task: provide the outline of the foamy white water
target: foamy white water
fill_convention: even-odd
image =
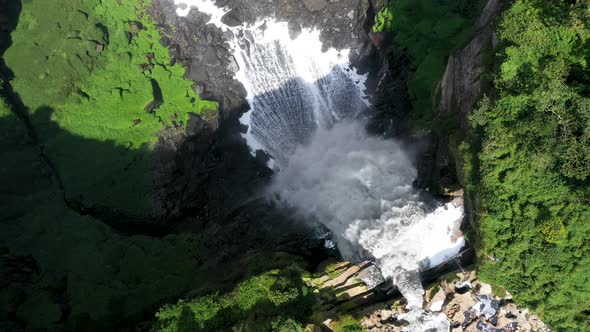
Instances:
[[[348,259],[375,259],[385,277],[395,277],[398,270],[417,271],[436,266],[455,256],[465,244],[461,236],[453,242],[452,235],[463,216],[462,207],[457,207],[452,204],[426,204],[418,191],[411,186],[417,172],[408,157],[396,142],[368,136],[363,126],[357,122],[341,122],[328,129],[317,129],[307,144],[299,146],[289,158],[288,163],[275,177],[271,189],[271,193],[278,193],[284,201],[298,209],[301,214],[318,219],[329,228],[336,237],[341,253]]]
[[[373,259],[385,277],[393,279],[407,301],[410,312],[403,317],[410,322],[405,331],[448,331],[450,325],[445,316],[422,311],[422,297],[424,293],[419,276],[419,271],[435,266],[455,256],[464,245],[463,237],[452,240],[452,234],[462,218],[462,208],[449,204],[428,205],[412,186],[416,171],[408,157],[397,143],[368,136],[361,124],[341,120],[353,117],[367,105],[364,89],[365,77],[357,73],[349,64],[349,50],[329,50],[323,53],[318,30],[304,29],[295,40],[290,40],[287,23],[268,19],[255,24],[232,27],[224,26],[220,19],[228,10],[218,8],[209,0],[175,0],[176,4],[193,6],[212,17],[209,23],[233,33],[234,39],[230,41],[239,69],[235,76],[246,88],[251,109],[240,121],[248,126],[247,141],[252,150],[262,149],[270,153],[280,168],[269,191],[270,196],[280,196],[282,201],[298,210],[301,214],[318,219],[333,233],[342,256],[350,260]],[[177,9],[178,14],[184,16],[188,14],[190,7]]]

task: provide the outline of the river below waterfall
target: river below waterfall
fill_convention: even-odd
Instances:
[[[464,237],[456,235],[463,216],[462,207],[434,201],[425,193],[413,188],[412,183],[417,175],[411,159],[399,143],[368,135],[363,121],[357,116],[369,107],[364,90],[365,78],[349,65],[349,50],[322,49],[319,30],[303,28],[296,36],[290,36],[288,23],[262,18],[255,24],[244,24],[232,27],[223,24],[221,19],[227,10],[216,7],[210,0],[174,0],[179,6],[178,15],[187,15],[192,5],[212,17],[210,23],[231,34],[230,43],[239,69],[235,77],[247,90],[250,109],[240,120],[248,129],[244,137],[253,151],[264,150],[272,157],[270,165],[275,171],[273,183],[267,190],[268,197],[297,210],[302,215],[320,222],[331,231],[343,258],[351,260],[373,260],[385,278],[391,278],[408,302],[408,331],[449,331],[449,322],[443,314],[436,315],[422,311],[423,293],[419,272],[438,265],[455,256],[464,245]]]

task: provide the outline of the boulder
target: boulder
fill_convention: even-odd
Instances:
[[[289,35],[291,39],[292,40],[296,39],[302,32],[302,28],[300,24],[297,22],[293,20],[292,20],[288,22],[288,25]]]
[[[376,266],[371,265],[363,269],[357,274],[356,279],[365,283],[368,289],[372,289],[380,285],[382,285],[385,281],[381,272]]]
[[[380,318],[382,323],[386,323],[392,320],[393,316],[394,316],[394,312],[390,310],[381,310],[380,314]]]
[[[244,21],[240,12],[236,9],[232,9],[221,18],[222,23],[230,27],[234,27],[242,25]]]
[[[359,265],[353,265],[353,266],[349,268],[343,273],[331,281],[331,286],[333,287],[337,287],[344,284],[347,280],[358,272],[361,268]]]
[[[361,284],[358,284],[353,286],[345,288],[336,294],[336,298],[340,301],[341,300],[351,299],[363,294],[367,293],[369,291],[365,285]]]
[[[467,292],[472,289],[472,287],[471,283],[463,281],[462,281],[454,284],[455,292],[461,294],[463,294]]]
[[[208,82],[209,77],[207,73],[206,69],[203,63],[199,63],[195,62],[196,63],[191,63],[191,64],[186,75],[190,80],[201,83]]]
[[[323,321],[321,325],[322,331],[326,332],[330,332],[334,330],[330,327],[332,320],[333,319],[327,319]]]

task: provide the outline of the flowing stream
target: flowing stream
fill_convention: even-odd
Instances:
[[[361,120],[355,120],[356,115],[368,106],[364,93],[365,78],[350,67],[348,60],[349,51],[331,49],[322,53],[319,31],[306,29],[293,41],[289,36],[287,23],[261,19],[257,24],[232,27],[224,26],[220,18],[228,11],[217,7],[209,0],[175,0],[175,4],[187,4],[185,8],[180,7],[177,12],[181,16],[187,15],[192,5],[212,17],[209,23],[233,33],[234,39],[230,41],[239,69],[236,77],[246,88],[251,110],[240,119],[248,128],[245,138],[253,151],[260,149],[265,150],[272,158],[271,166],[277,171],[267,194],[297,209],[301,214],[320,221],[332,232],[343,257],[351,260],[372,259],[379,268],[384,277],[392,279],[408,302],[407,331],[449,331],[449,323],[444,314],[435,315],[422,310],[424,292],[419,275],[419,271],[436,266],[455,256],[464,245],[464,237],[452,237],[463,216],[462,207],[434,202],[412,187],[417,172],[404,150],[396,142],[368,136]]]

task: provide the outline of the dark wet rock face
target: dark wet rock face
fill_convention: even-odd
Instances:
[[[207,23],[210,19],[208,15],[192,10],[187,17],[178,17],[173,0],[161,0],[153,2],[152,15],[160,25],[164,36],[163,43],[170,48],[173,61],[181,64],[187,69],[186,76],[195,82],[195,89],[204,99],[215,100],[219,102],[223,118],[231,111],[240,112],[247,107],[245,99],[246,92],[242,85],[233,78],[238,69],[235,60],[232,55],[228,42],[229,38],[219,28]]]
[[[178,17],[174,0],[158,0],[153,3],[151,14],[158,23],[164,36],[163,43],[169,47],[172,60],[186,67],[186,77],[195,82],[194,88],[203,99],[219,101],[220,122],[217,130],[217,124],[206,123],[197,117],[192,118],[187,128],[169,128],[160,133],[160,138],[156,148],[153,184],[156,204],[165,212],[167,223],[191,228],[194,223],[185,221],[187,216],[195,216],[201,222],[230,223],[251,212],[257,217],[252,217],[256,224],[262,224],[264,220],[277,219],[280,212],[262,199],[260,195],[273,173],[266,166],[266,157],[264,152],[252,157],[240,134],[243,130],[238,121],[239,116],[248,108],[245,89],[234,77],[239,68],[230,44],[234,37],[232,31],[224,31],[212,24],[207,24],[211,17],[193,8],[186,17]],[[370,42],[367,36],[367,15],[369,4],[366,0],[345,0],[336,2],[332,0],[289,0],[267,1],[225,0],[216,3],[227,10],[221,21],[228,26],[236,26],[246,23],[252,24],[271,17],[288,23],[290,38],[297,38],[304,28],[316,28],[320,30],[324,47],[353,48],[353,57],[360,60],[359,54],[372,54],[363,51]]]
[[[485,86],[490,84],[482,74],[489,71],[493,71],[493,64],[486,60],[486,52],[493,55],[497,49],[498,39],[495,32],[495,20],[509,1],[503,0],[488,0],[477,22],[478,32],[468,45],[449,57],[446,69],[440,85],[441,100],[439,107],[442,112],[454,113],[460,116],[463,132],[468,130],[467,116],[474,110],[484,91],[489,89]]]
[[[234,209],[248,201],[253,201],[260,197],[263,188],[269,181],[273,172],[266,167],[264,158],[253,158],[245,144],[241,140],[237,120],[233,118],[224,122],[220,128],[215,131],[199,117],[192,117],[189,128],[194,129],[194,134],[185,134],[182,129],[176,130],[172,128],[162,133],[156,149],[155,178],[154,187],[158,197],[156,200],[171,218],[187,215],[189,210],[199,214],[205,219],[221,220]]]
[[[189,121],[189,135],[183,127],[168,129],[161,133],[155,152],[153,184],[156,205],[166,213],[165,221],[168,232],[181,233],[185,232],[205,234],[210,252],[210,261],[221,264],[242,256],[253,250],[281,251],[296,254],[305,258],[310,262],[325,258],[328,253],[324,248],[323,241],[313,236],[316,231],[315,225],[303,221],[291,211],[277,207],[261,196],[272,175],[272,171],[266,167],[266,156],[259,154],[254,158],[240,137],[239,124],[236,117],[230,117],[215,130],[201,118],[194,116]]]
[[[313,240],[314,226],[297,219],[292,212],[274,206],[261,196],[272,175],[272,171],[266,167],[267,157],[263,152],[253,157],[240,134],[245,130],[237,120],[248,107],[245,88],[234,77],[239,68],[230,44],[234,37],[233,32],[208,24],[210,17],[193,8],[186,17],[178,17],[174,0],[155,0],[151,9],[151,15],[158,23],[163,36],[162,42],[169,47],[172,61],[185,66],[187,78],[195,82],[193,88],[202,98],[219,102],[219,122],[206,121],[197,116],[192,117],[187,128],[173,127],[162,131],[155,149],[152,183],[155,203],[165,215],[162,222],[173,232],[200,232],[215,229],[216,238],[231,243],[242,243],[241,249],[267,247],[274,250],[281,250],[319,259],[326,256],[322,240]],[[324,48],[352,48],[351,57],[359,64],[363,57],[374,53],[365,51],[369,45],[367,18],[369,3],[364,0],[280,0],[276,1],[248,0],[219,0],[216,5],[227,10],[221,21],[230,28],[247,23],[252,24],[271,17],[288,23],[289,35],[294,40],[306,28],[320,29]],[[237,245],[228,246],[228,251],[241,247]]]

